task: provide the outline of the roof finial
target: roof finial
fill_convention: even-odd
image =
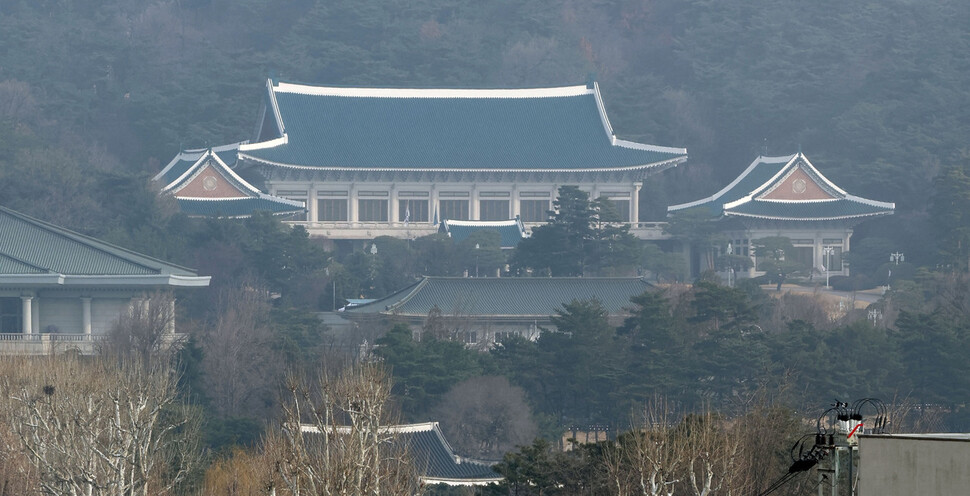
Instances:
[[[596,79],[596,73],[594,72],[589,72],[587,75],[587,79],[586,83],[587,89],[592,89],[595,87]]]
[[[270,69],[268,75],[274,86],[277,86],[279,82],[278,72],[274,69]]]
[[[761,156],[767,156],[768,154],[768,144],[766,136],[764,139],[763,137],[763,155]]]
[[[798,147],[798,154],[801,155],[802,155],[802,151],[801,144],[799,144]]]

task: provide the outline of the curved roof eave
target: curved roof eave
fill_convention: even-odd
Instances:
[[[869,217],[874,217],[888,215],[893,215],[892,211],[850,215],[826,217],[789,217],[761,215],[741,213],[725,211],[724,216],[751,218],[766,220],[795,221],[811,221],[815,222],[822,221],[830,221],[845,220]]]
[[[334,171],[400,172],[457,172],[461,173],[476,172],[491,173],[495,172],[516,173],[580,173],[603,172],[617,172],[652,169],[664,166],[672,166],[688,160],[686,155],[652,163],[632,166],[574,169],[498,169],[462,168],[400,168],[378,167],[370,168],[352,167],[316,166],[290,164],[271,161],[240,152],[239,158],[267,165],[285,168],[303,170]]]

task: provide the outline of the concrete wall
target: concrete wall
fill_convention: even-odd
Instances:
[[[970,494],[970,434],[929,434],[925,435],[860,435],[859,496],[963,495]]]

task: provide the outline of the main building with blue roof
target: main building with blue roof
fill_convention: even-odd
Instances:
[[[592,196],[610,199],[628,222],[637,223],[640,188],[645,177],[686,161],[686,149],[647,145],[616,138],[607,117],[597,84],[558,87],[521,89],[411,89],[322,87],[268,80],[254,139],[234,145],[229,158],[223,149],[213,149],[215,158],[236,170],[261,176],[264,194],[306,206],[306,214],[297,221],[313,235],[337,239],[370,239],[382,235],[413,237],[434,233],[440,220],[505,221],[518,217],[528,226],[545,222],[560,185],[577,185]],[[177,179],[171,170],[160,175],[171,181]]]

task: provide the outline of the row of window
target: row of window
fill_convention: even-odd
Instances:
[[[0,333],[18,333],[22,332],[22,302],[21,298],[15,297],[0,297]]]
[[[431,222],[433,214],[429,207],[430,201],[425,199],[399,199],[398,204],[397,222]],[[357,221],[366,222],[388,222],[390,214],[389,209],[389,200],[361,198],[357,200]],[[326,222],[340,222],[349,220],[348,200],[344,198],[322,198],[317,200],[317,221]],[[466,199],[439,199],[438,204],[438,220],[470,220],[470,201]],[[479,199],[479,220],[488,221],[507,220],[511,218],[510,200]],[[549,199],[541,200],[519,200],[519,214],[522,222],[544,222],[548,220],[548,212],[552,206]],[[623,222],[629,221],[629,200],[611,200]]]

